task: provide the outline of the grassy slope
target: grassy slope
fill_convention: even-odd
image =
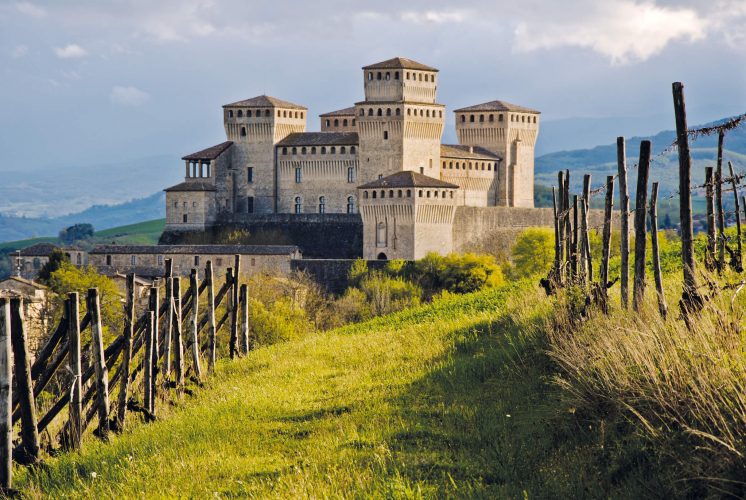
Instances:
[[[638,496],[643,470],[610,442],[599,447],[598,432],[563,408],[557,388],[548,380],[551,370],[537,336],[529,333],[548,303],[536,289],[485,291],[295,341],[259,349],[246,359],[222,363],[206,389],[176,407],[160,409],[169,416],[149,425],[137,424],[107,445],[88,439],[82,452],[49,459],[49,468],[35,476],[18,468],[16,485],[29,496],[78,497],[256,495],[286,497],[309,496],[434,496],[563,497]],[[516,312],[515,301],[524,305]]]

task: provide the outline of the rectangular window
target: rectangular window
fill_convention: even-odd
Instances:
[[[295,169],[295,181],[296,183],[300,183],[302,179],[302,175],[301,168],[297,167]]]
[[[249,183],[253,183],[253,167],[248,167],[247,170],[247,182]]]
[[[253,213],[254,211],[254,197],[247,197],[247,213]]]
[[[389,132],[385,131],[383,133],[383,139],[386,140],[388,139],[388,133]]]
[[[107,266],[111,266],[112,264],[112,259],[111,255],[107,255],[106,258],[106,264]]]
[[[131,265],[136,265],[137,263],[137,256],[135,255],[131,255]]]
[[[200,257],[198,256],[194,256],[194,264],[195,266],[199,266],[200,264]]]

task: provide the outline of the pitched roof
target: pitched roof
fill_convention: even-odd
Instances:
[[[428,71],[432,71],[436,72],[440,70],[409,59],[401,57],[396,57],[391,59],[380,62],[363,67],[364,70],[371,69],[388,69],[392,68],[399,69],[408,69]]]
[[[168,188],[164,189],[164,191],[169,192],[189,192],[212,191],[216,191],[215,186],[211,183],[205,181],[189,180],[191,181],[186,181]]]
[[[48,287],[40,283],[24,278],[20,276],[10,276],[4,280],[0,281],[0,287],[4,283],[6,283],[10,281],[14,281],[34,288],[43,290],[48,289]]]
[[[306,110],[307,108],[304,106],[296,104],[269,96],[265,95],[262,95],[247,99],[224,105],[222,107],[250,107],[255,108],[259,107],[263,108],[270,107],[300,109]]]
[[[182,157],[182,160],[213,160],[220,156],[224,152],[233,145],[233,141],[226,141],[219,144],[197,152]]]
[[[412,171],[403,171],[381,178],[357,187],[360,189],[381,188],[418,187],[425,187],[442,188],[457,189],[459,186]]]
[[[293,133],[289,135],[281,141],[277,143],[277,146],[308,146],[331,145],[359,145],[359,138],[357,132],[302,132],[300,133]]]
[[[320,117],[331,116],[344,116],[355,115],[356,108],[353,106],[334,111],[329,112],[319,115]]]
[[[509,103],[505,101],[497,100],[487,102],[454,110],[454,112],[483,111],[508,111],[539,114],[541,113],[539,111]]]
[[[51,243],[38,243],[20,250],[20,256],[48,256],[56,249],[60,247]]]
[[[299,251],[299,247],[292,245],[99,245],[89,252],[92,254],[202,254],[233,255],[237,254],[242,255],[282,255],[289,254]]]
[[[479,159],[500,160],[501,158],[494,153],[480,146],[454,145],[441,144],[440,153],[440,157],[457,158],[468,158]]]

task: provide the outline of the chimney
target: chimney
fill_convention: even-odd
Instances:
[[[469,152],[472,153],[474,152],[474,148],[473,146],[469,146]]]

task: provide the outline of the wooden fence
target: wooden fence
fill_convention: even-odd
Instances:
[[[574,196],[570,204],[569,171],[559,172],[557,188],[553,186],[555,242],[554,263],[548,277],[540,281],[549,294],[566,285],[579,285],[587,291],[583,318],[587,315],[590,307],[597,305],[604,313],[608,313],[608,289],[621,279],[621,308],[628,308],[629,282],[629,216],[634,215],[633,228],[635,236],[632,306],[636,312],[644,299],[646,284],[647,223],[650,225],[653,272],[659,311],[664,320],[669,313],[663,288],[658,240],[658,183],[654,181],[648,200],[648,185],[651,161],[651,142],[646,140],[641,142],[639,160],[637,164],[637,184],[635,209],[630,211],[629,202],[625,140],[620,136],[617,141],[618,174],[606,178],[605,186],[594,191],[590,189],[591,175],[584,175],[582,196]],[[660,154],[677,148],[679,163],[679,190],[683,279],[684,289],[679,304],[682,317],[688,324],[692,315],[701,309],[706,299],[700,292],[695,273],[691,195],[691,163],[689,139],[718,133],[718,148],[716,168],[705,168],[705,185],[693,187],[705,190],[707,213],[707,243],[705,255],[705,267],[722,273],[728,265],[736,272],[743,272],[742,255],[741,206],[746,217],[746,197],[738,198],[739,184],[744,177],[735,173],[732,164],[728,162],[728,177],[723,175],[723,149],[725,133],[743,124],[746,115],[742,115],[715,126],[689,130],[687,124],[683,85],[677,81],[672,87],[676,126],[676,141]],[[598,281],[594,282],[589,233],[588,214],[592,194],[605,192],[605,213],[602,231],[602,247]],[[619,185],[621,238],[620,249],[621,265],[620,276],[610,281],[609,268],[615,179]],[[736,232],[735,243],[725,236],[725,212],[723,208],[723,191],[733,191]],[[732,287],[743,287],[746,283],[743,279]]]
[[[89,289],[85,298],[87,313],[80,319],[80,299],[77,292],[70,293],[65,301],[64,314],[32,363],[28,350],[22,297],[0,297],[0,462],[0,487],[9,492],[12,482],[12,460],[27,466],[40,461],[40,436],[67,406],[67,419],[57,432],[56,441],[65,450],[80,449],[82,436],[96,418],[95,435],[106,440],[110,432],[122,431],[129,410],[142,413],[147,421],[155,420],[158,396],[163,400],[171,395],[172,388],[179,397],[184,391],[187,374],[195,384],[203,379],[202,360],[206,356],[208,373],[214,370],[217,352],[216,337],[222,326],[229,322],[229,356],[233,358],[250,350],[248,315],[248,286],[239,283],[240,259],[236,254],[234,267],[227,269],[225,280],[216,293],[211,260],[206,262],[204,278],[200,283],[198,269],[192,269],[187,286],[181,278],[172,276],[172,260],[166,259],[163,281],[165,296],[161,301],[158,283],[150,287],[148,309],[138,314],[135,306],[135,275],[127,275],[125,317],[121,334],[105,347],[98,288]],[[46,412],[38,416],[36,400],[56,375],[63,380],[62,389]],[[90,328],[90,341],[82,346],[80,334]],[[12,441],[14,426],[20,422],[19,442]],[[206,296],[207,307],[203,314],[199,309],[200,298]],[[225,313],[217,319],[216,308],[225,302]],[[117,401],[111,401],[111,391],[118,385]]]

